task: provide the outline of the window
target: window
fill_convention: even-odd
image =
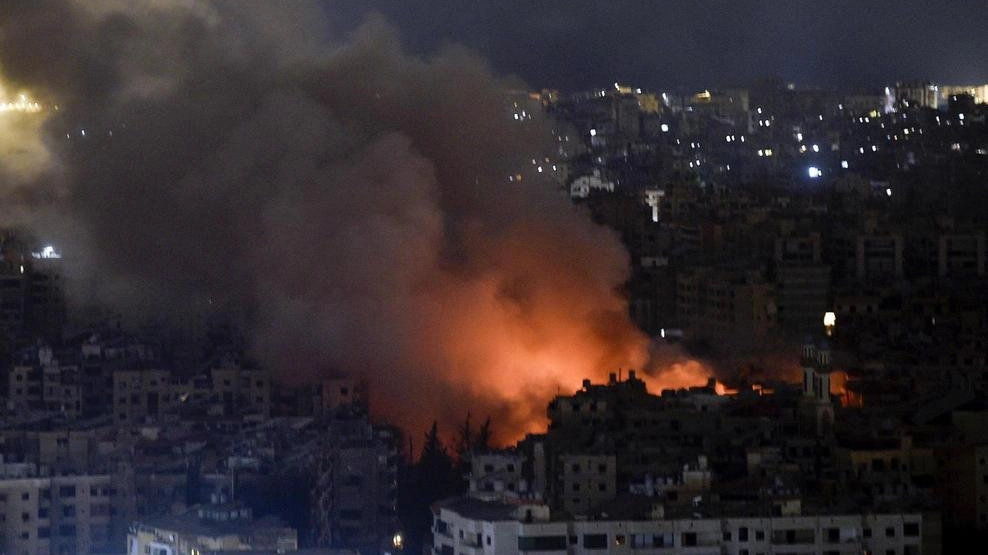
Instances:
[[[26,492],[23,492],[21,495],[21,499],[24,500],[29,500],[30,498],[30,493]]]
[[[580,471],[580,465],[577,463],[573,463],[571,466],[571,471],[575,473],[579,473]]]
[[[827,542],[832,543],[838,543],[840,540],[840,532],[839,528],[827,528]]]
[[[867,527],[863,529],[863,537],[868,538],[872,537],[872,532],[871,528]]]
[[[76,489],[74,485],[70,485],[66,486],[59,486],[59,496],[64,498],[65,497],[75,497],[76,493]]]
[[[58,532],[60,536],[75,536],[76,532],[75,525],[62,525],[58,527]]]
[[[607,465],[602,463],[598,467],[598,471],[601,473],[606,473],[607,471]]]
[[[732,538],[732,535],[730,531],[727,531],[723,532],[723,541],[728,542],[730,542]]]
[[[567,536],[518,536],[518,547],[519,551],[554,551],[567,549]]]
[[[63,517],[74,517],[76,513],[75,506],[71,505],[64,505],[62,508]]]
[[[907,537],[918,537],[920,534],[920,527],[919,523],[915,522],[908,522],[903,524],[903,535]]]
[[[39,527],[38,530],[38,538],[41,539],[49,538],[50,536],[50,528],[48,527]]]
[[[693,532],[682,533],[682,545],[687,547],[692,546],[697,546],[697,534]]]
[[[757,530],[755,533],[755,537],[756,541],[763,541],[765,538],[765,532],[762,530]]]
[[[598,488],[600,492],[606,492],[607,490],[607,484],[605,483],[600,483]]]
[[[621,546],[625,545],[626,541],[626,536],[622,534],[620,535],[616,535],[615,538],[615,545],[617,546]]]
[[[894,527],[888,527],[885,529],[885,533],[886,537],[895,537],[895,531]]]
[[[738,540],[741,542],[745,542],[749,541],[749,531],[747,527],[740,527],[738,530]]]
[[[30,520],[30,513],[26,512],[22,512],[22,521],[25,522],[29,522]]]
[[[586,549],[607,549],[607,534],[585,534],[583,537],[583,547]]]
[[[49,514],[49,509],[46,507],[39,507],[38,510],[38,517],[39,519],[43,519],[48,518]]]

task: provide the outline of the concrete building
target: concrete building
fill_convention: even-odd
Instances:
[[[526,462],[524,454],[516,450],[507,450],[503,451],[479,452],[471,454],[471,470],[469,482],[470,495],[478,498],[491,500],[504,498],[506,496],[520,496],[528,493],[529,487],[523,476],[523,468]]]
[[[936,110],[941,98],[941,91],[938,85],[929,81],[910,81],[897,83],[895,89],[896,100],[905,107],[924,107]]]
[[[939,278],[970,278],[985,277],[986,247],[985,234],[981,234],[957,235],[942,235],[938,238],[937,249],[937,265]]]
[[[10,372],[8,380],[8,405],[12,408],[23,410],[34,408],[40,408],[43,402],[43,373],[40,367],[32,365],[16,365]]]
[[[593,193],[602,193],[600,192],[612,193],[615,189],[615,185],[612,181],[606,180],[602,177],[599,170],[594,170],[593,174],[580,176],[574,179],[570,186],[570,196],[574,199],[583,199],[588,197]]]
[[[977,531],[981,533],[988,531],[988,446],[982,444],[975,446],[950,446],[939,451],[938,456],[942,462],[938,476],[944,507],[944,520],[956,527]]]
[[[758,270],[749,271],[706,267],[695,267],[677,274],[676,313],[681,326],[688,337],[717,337],[732,335],[753,339],[763,338],[776,324],[775,288],[763,278]]]
[[[666,517],[660,505],[652,508],[651,514],[625,519],[601,520],[552,519],[547,507],[538,505],[511,505],[465,498],[441,501],[433,506],[433,553],[438,555],[471,554],[495,555],[534,552],[578,555],[603,554],[724,555],[840,554],[863,553],[917,555],[924,553],[924,516],[914,513],[855,514],[851,513],[824,513],[803,517],[798,511],[779,511],[779,516],[715,516],[699,515]]]
[[[250,368],[242,368],[237,365],[225,364],[211,370],[212,390],[223,404],[225,414],[252,413],[266,417],[270,416],[270,378],[267,370]]]
[[[776,300],[778,307],[778,322],[780,326],[793,332],[807,333],[818,330],[822,316],[829,308],[830,300],[831,270],[830,266],[822,263],[822,241],[819,233],[776,238],[774,244],[774,260],[776,267]]]
[[[347,421],[337,421],[318,442],[322,443],[314,454],[314,481],[309,502],[312,509],[313,529],[318,545],[344,546],[370,553],[379,551],[390,544],[393,535],[399,528],[396,515],[397,503],[397,474],[398,454],[393,433],[387,428],[374,427],[362,417]]]
[[[164,415],[176,402],[173,391],[171,372],[167,370],[148,369],[150,370],[120,370],[113,373],[114,407],[114,421],[118,424],[128,424],[143,423],[147,418],[155,419]]]
[[[803,392],[799,407],[801,428],[811,435],[822,436],[828,436],[833,432],[834,420],[834,408],[831,396],[831,354],[829,344],[824,340],[818,345],[811,340],[807,340],[802,347],[801,356],[801,364],[803,368]]]
[[[862,282],[889,282],[903,278],[903,237],[898,234],[889,234],[887,235],[860,235],[856,238],[855,257],[856,278]]]
[[[945,85],[940,87],[941,98],[939,103],[944,104],[953,96],[960,95],[970,95],[976,104],[983,104],[988,103],[988,84],[980,85]]]
[[[0,552],[23,555],[66,555],[107,553],[120,550],[112,546],[111,519],[116,492],[110,475],[87,475],[40,477],[34,468],[11,469],[11,465],[4,465],[4,476],[0,481]]]
[[[585,515],[605,501],[613,500],[617,493],[616,470],[616,457],[612,454],[563,454],[558,457],[558,481],[557,495],[562,506],[567,512],[577,515]]]
[[[359,379],[349,378],[335,378],[322,381],[319,389],[322,413],[331,413],[342,408],[366,408],[366,388]]]
[[[270,517],[254,519],[250,509],[238,503],[227,503],[217,499],[217,502],[195,507],[181,514],[164,516],[134,523],[127,538],[127,555],[205,555],[221,551],[246,552],[270,550],[280,553],[295,551],[298,547],[297,532],[276,518]]]

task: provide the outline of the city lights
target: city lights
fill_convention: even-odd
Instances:
[[[0,102],[0,113],[10,112],[25,113],[37,113],[43,111],[40,103],[32,100],[25,94],[20,94],[15,101],[7,102]]]
[[[607,8],[580,2],[453,14],[437,1],[375,13],[373,3],[264,2],[262,9],[188,0],[9,2],[0,11],[0,184],[5,219],[0,228],[0,349],[5,356],[0,460],[0,552],[178,554],[229,552],[502,555],[546,553],[970,553],[988,520],[972,484],[986,484],[987,340],[988,84],[981,53],[988,3],[879,6],[863,2],[846,11],[819,3],[699,6],[685,1]],[[936,85],[927,78],[968,75],[972,82]]]

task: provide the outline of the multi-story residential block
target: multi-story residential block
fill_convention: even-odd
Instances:
[[[560,454],[557,460],[557,481],[556,496],[563,508],[572,514],[585,515],[605,501],[611,500],[617,495],[616,458],[614,454]]]
[[[985,277],[986,247],[985,234],[980,234],[956,235],[941,235],[938,240],[937,247],[937,265],[939,277],[962,278],[974,278]]]
[[[478,452],[471,454],[471,468],[469,490],[473,496],[480,498],[498,499],[504,496],[523,496],[529,493],[529,485],[523,475],[523,468],[526,463],[526,457],[519,450],[506,450],[504,451]]]
[[[117,370],[113,374],[114,408],[114,421],[118,424],[126,424],[143,423],[147,418],[155,419],[164,415],[178,400],[176,396],[181,395],[174,391],[171,371],[150,368],[149,370]]]
[[[225,414],[250,413],[255,413],[263,417],[269,417],[271,408],[270,387],[270,378],[267,370],[254,368],[242,368],[234,364],[225,364],[210,370],[212,392],[223,405]]]
[[[115,540],[111,524],[111,518],[115,513],[117,492],[110,475],[74,475],[43,477],[38,475],[35,467],[28,469],[8,470],[0,482],[0,551],[13,554],[46,555],[99,554],[119,551],[113,544]]]
[[[218,552],[233,552],[272,551],[278,553],[292,552],[298,549],[297,531],[274,517],[254,518],[251,509],[239,503],[218,500],[212,503],[196,506],[182,513],[137,521],[132,525],[127,538],[126,554],[177,555],[205,555]]]
[[[787,509],[788,505],[779,503],[777,515],[710,515],[710,509],[694,509],[694,514],[666,515],[660,504],[636,516],[581,520],[552,517],[547,505],[507,504],[456,497],[434,505],[433,536],[433,553],[440,555],[470,553],[495,555],[524,553],[613,554],[657,553],[673,555],[779,555],[793,553],[833,554],[870,553],[916,555],[929,552],[924,545],[924,529],[930,525],[922,514],[905,512],[862,513],[822,512],[811,516]]]
[[[855,256],[856,278],[862,282],[889,282],[903,278],[903,236],[896,234],[886,235],[859,235],[856,239]]]
[[[777,312],[774,286],[766,282],[759,271],[745,271],[708,267],[696,267],[680,272],[677,277],[676,313],[684,332],[691,338],[722,337],[732,335],[749,339],[763,338],[775,327]]]

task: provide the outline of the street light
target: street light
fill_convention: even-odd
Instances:
[[[827,336],[831,336],[834,326],[835,328],[837,318],[835,312],[829,311],[824,314],[823,321]]]

